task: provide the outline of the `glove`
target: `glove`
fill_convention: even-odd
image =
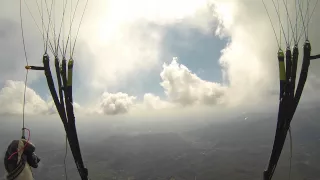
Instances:
[[[10,143],[8,147],[4,158],[4,162],[5,168],[7,171],[9,173],[14,171],[18,168],[26,163],[28,163],[31,167],[36,168],[38,167],[38,163],[40,162],[40,158],[35,154],[35,146],[29,141],[27,141],[23,139],[19,140],[14,140]]]
[[[31,141],[27,142],[27,141],[23,139],[24,145],[26,145],[23,153],[27,158],[27,162],[31,167],[36,168],[38,167],[38,163],[40,162],[40,158],[35,154],[35,145],[30,142]]]

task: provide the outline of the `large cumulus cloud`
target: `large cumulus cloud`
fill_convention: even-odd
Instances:
[[[14,81],[8,80],[0,91],[0,104],[1,108],[0,110],[0,114],[21,114],[23,109],[23,92],[25,87],[24,82],[18,81]],[[34,90],[28,87],[26,88],[25,103],[25,113],[28,114],[49,114],[53,112],[54,111],[48,102],[44,101]]]
[[[25,105],[25,114],[32,115],[38,115],[40,114],[45,115],[56,114],[57,112],[55,105],[51,97],[47,99],[43,99],[36,91],[31,88],[27,86],[25,93],[25,103],[23,105],[24,98],[25,82],[21,81],[17,81],[7,80],[4,85],[0,90],[0,104],[1,108],[0,111],[0,115],[7,114],[23,114],[23,106]],[[89,111],[87,108],[81,107],[78,103],[74,102],[73,104],[75,113],[86,113]]]
[[[216,35],[230,38],[230,41],[223,51],[220,60],[222,67],[225,82],[229,83],[229,102],[233,104],[239,104],[249,102],[259,102],[269,99],[271,95],[278,91],[279,86],[278,79],[278,64],[277,57],[278,45],[266,11],[261,1],[228,1],[212,0],[212,5],[213,14],[218,20],[219,24],[216,30]],[[286,47],[283,32],[280,32],[283,26],[286,36],[288,33],[292,35],[290,27],[290,23],[286,20],[287,14],[283,2],[279,1],[281,24],[279,24],[278,17],[272,1],[264,1],[271,18],[272,23],[275,29],[278,41],[280,41],[280,34],[282,40],[280,45],[284,50]],[[315,10],[309,25],[309,38],[313,45],[313,52],[320,52],[319,42],[314,40],[320,35],[314,32],[319,28],[319,24],[315,21],[320,18],[319,11]],[[295,22],[295,1],[288,1],[288,7],[293,26]],[[310,70],[310,75],[319,77],[319,62],[312,62]],[[307,6],[307,1],[300,2],[304,5],[302,10],[305,14]],[[310,13],[316,2],[311,0],[309,5]],[[310,84],[314,81],[308,81],[306,87],[306,91],[310,90]],[[302,21],[298,21],[298,26],[302,32]],[[301,49],[304,42],[304,35],[299,44]],[[301,58],[298,65],[300,68],[301,62]],[[302,50],[299,54],[302,55]]]
[[[137,97],[130,96],[127,94],[119,92],[114,94],[106,92],[104,92],[101,97],[100,107],[102,111],[102,113],[107,114],[112,114],[110,115],[116,114],[120,114],[127,113],[130,109],[132,106],[134,102],[133,102],[136,98]]]
[[[143,102],[142,106],[147,110],[156,110],[161,109],[174,108],[175,106],[176,105],[168,101],[164,100],[163,100],[158,96],[155,95],[151,93],[146,93],[143,98]]]
[[[162,79],[161,85],[164,89],[166,94],[170,100],[174,103],[180,104],[184,106],[188,105],[201,104],[218,104],[223,103],[223,98],[227,89],[221,85],[217,83],[205,81],[201,79],[195,74],[190,71],[187,67],[183,65],[178,63],[175,57],[170,64],[163,64],[163,70],[160,75]]]

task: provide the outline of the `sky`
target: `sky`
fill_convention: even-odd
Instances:
[[[283,2],[279,0],[280,25],[275,7],[271,1],[266,2],[267,12],[264,7],[262,1],[250,0],[161,0],[89,0],[85,13],[81,22],[82,13],[86,4],[86,0],[79,0],[70,36],[72,42],[77,38],[73,59],[75,59],[73,88],[76,114],[110,116],[124,114],[131,116],[146,114],[157,116],[164,113],[182,115],[186,113],[199,114],[231,108],[244,108],[253,109],[270,104],[276,105],[278,101],[278,64],[277,59],[278,43],[284,50],[286,38],[283,34],[293,36],[286,17],[287,13]],[[21,32],[18,0],[4,2],[0,9],[0,107],[0,117],[9,114],[22,114],[26,59],[24,55]],[[43,41],[41,33],[41,18],[35,1],[22,1],[22,13],[24,37],[29,65],[41,65],[44,52]],[[37,115],[51,115],[56,113],[43,72],[29,71],[26,95],[26,114]],[[302,100],[317,100],[320,84],[320,62],[311,62],[308,80]],[[308,38],[312,45],[312,54],[320,53],[320,36],[317,32],[320,19],[320,10],[316,7],[308,25]],[[62,1],[55,1],[52,22],[53,29],[59,30],[63,5]],[[73,0],[66,8],[64,34],[62,39],[66,40],[69,33],[70,19],[77,1]],[[317,0],[302,1],[302,12],[311,12]],[[293,24],[296,11],[293,0],[289,0],[288,7]],[[299,42],[300,56],[305,39],[304,34]],[[268,17],[268,12],[275,30],[277,40]],[[47,12],[43,3],[45,22]],[[82,22],[77,36],[77,27]],[[299,22],[300,31],[304,26]],[[282,37],[280,42],[280,30]]]

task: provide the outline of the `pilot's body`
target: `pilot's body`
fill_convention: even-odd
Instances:
[[[7,174],[6,176],[7,180],[34,180],[33,175],[31,167],[32,168],[37,168],[40,160],[38,156],[34,153],[35,151],[35,146],[30,142],[23,139],[19,140],[13,140],[8,147],[4,159],[4,164]]]

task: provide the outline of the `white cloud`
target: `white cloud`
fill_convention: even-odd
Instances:
[[[1,108],[0,110],[0,114],[21,114],[23,109],[23,93],[25,86],[24,87],[24,82],[14,81],[8,80],[0,91],[0,104]],[[36,92],[28,87],[27,87],[26,91],[25,112],[27,114],[47,114],[49,113],[51,108],[49,107],[48,103],[41,98]]]
[[[227,34],[230,38],[230,42],[222,52],[220,62],[223,67],[225,78],[229,83],[229,98],[232,99],[233,103],[242,103],[244,100],[249,101],[254,99],[255,100],[267,93],[276,82],[277,74],[277,47],[274,40],[268,19],[266,19],[263,7],[261,2],[257,3],[254,9],[250,3],[239,1],[233,1],[231,2],[222,2],[216,3],[217,16],[220,20],[222,28],[217,31],[218,34]]]
[[[0,114],[22,114],[23,110],[23,106],[24,90],[25,86],[24,82],[20,81],[15,81],[9,80],[5,82],[4,87],[0,91],[0,104],[1,108],[0,110]],[[56,114],[57,112],[56,107],[50,95],[49,100],[45,100],[37,94],[34,90],[27,86],[26,88],[25,101],[25,114],[32,115],[37,115],[41,114],[43,115]],[[81,107],[78,103],[74,102],[73,104],[75,113],[86,113],[88,110],[85,108]]]
[[[126,113],[131,109],[134,104],[134,100],[137,98],[133,96],[130,96],[127,94],[119,92],[114,94],[106,92],[104,92],[101,97],[100,100],[100,113],[114,115],[118,114],[122,114]]]
[[[199,104],[205,104],[210,105],[219,104],[223,103],[223,98],[226,92],[226,88],[217,83],[205,81],[201,79],[195,74],[190,71],[187,67],[183,65],[178,63],[175,57],[169,65],[164,62],[163,69],[160,75],[162,79],[161,85],[164,89],[166,94],[171,101],[179,104],[183,106]]]
[[[164,100],[163,101],[160,97],[150,93],[146,93],[144,96],[142,106],[147,110],[156,110],[163,109],[174,108],[175,106],[176,105],[168,101]]]
[[[223,67],[223,73],[225,81],[229,83],[228,95],[229,103],[236,104],[240,104],[246,102],[254,102],[256,103],[269,98],[271,92],[278,91],[278,65],[277,54],[278,48],[275,37],[266,12],[261,1],[225,1],[213,0],[214,8],[214,15],[220,23],[216,33],[218,35],[230,37],[230,41],[226,48],[222,51],[220,62]],[[280,28],[276,11],[271,1],[265,1],[277,34],[279,40],[279,32]],[[280,6],[280,10],[282,21],[282,25],[286,31],[289,23],[287,23],[285,6],[281,2]],[[309,39],[315,39],[318,35],[315,31],[319,25],[314,22],[309,25],[310,30]],[[295,12],[294,3],[290,1],[289,12]],[[316,10],[312,19],[319,19],[320,15]],[[314,42],[315,49],[319,50],[318,42]],[[317,62],[313,63],[314,68],[319,69]],[[300,43],[300,49],[304,41],[303,37]],[[284,42],[284,38],[282,35],[282,45]],[[302,54],[302,48],[299,53]],[[311,74],[316,73],[311,71]],[[281,47],[285,49],[284,45]]]

